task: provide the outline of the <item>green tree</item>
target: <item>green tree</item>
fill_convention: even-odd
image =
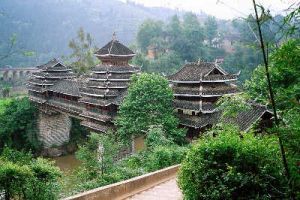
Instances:
[[[149,148],[154,148],[158,146],[163,146],[172,144],[172,142],[171,141],[167,139],[166,134],[161,125],[156,126],[154,125],[155,126],[150,126],[147,132],[147,137],[146,135],[145,143],[148,149]]]
[[[204,30],[202,26],[200,24],[196,15],[192,13],[188,13],[183,16],[183,37],[181,43],[181,47],[179,52],[182,57],[183,60],[188,60],[186,61],[192,62],[201,58],[205,57],[205,52],[203,48],[204,34]]]
[[[26,200],[45,199],[54,200],[58,198],[59,187],[58,180],[61,174],[60,170],[52,164],[54,163],[41,158],[33,159],[31,154],[17,151],[10,149],[6,147],[0,156],[0,191],[4,190],[5,199],[8,200],[15,199]]]
[[[205,22],[205,34],[207,39],[208,39],[210,47],[212,46],[212,42],[215,37],[216,39],[218,28],[217,22],[215,17],[211,17],[209,16]]]
[[[140,135],[145,134],[151,125],[162,125],[163,128],[168,138],[177,142],[183,141],[184,132],[177,128],[179,121],[174,115],[172,104],[173,96],[171,88],[168,85],[168,81],[161,76],[154,74],[148,74],[144,73],[139,76],[133,76],[131,84],[128,90],[128,94],[125,98],[120,108],[116,122],[118,128],[118,132],[121,136],[121,137],[129,139],[133,135]]]
[[[282,181],[283,168],[281,164],[279,151],[276,138],[267,136],[262,138],[254,137],[252,133],[244,134],[242,138],[238,129],[224,126],[222,131],[217,131],[217,134],[209,135],[198,140],[193,146],[182,163],[178,178],[179,185],[183,193],[185,199],[193,200],[204,199],[283,199],[286,191],[285,185]]]
[[[38,140],[37,135],[37,108],[30,102],[28,98],[24,98],[20,99],[13,99],[7,104],[5,106],[2,113],[0,113],[0,150],[6,145],[12,148],[19,149],[23,149],[37,151],[41,146]]]
[[[80,28],[77,33],[77,37],[76,39],[72,39],[69,43],[69,48],[71,48],[72,52],[70,56],[69,56],[71,60],[71,66],[76,73],[81,74],[87,72],[90,68],[95,66],[98,62],[98,60],[94,57],[94,53],[97,48],[94,44],[94,41],[92,37],[89,33],[85,33],[83,29],[84,28]]]
[[[300,69],[299,65],[300,61],[300,40],[290,40],[285,43],[273,53],[270,57],[270,70],[271,81],[276,95],[275,98],[276,103],[281,110],[291,108],[299,105],[300,93],[300,83],[299,79]],[[250,80],[245,82],[245,87],[248,92],[253,99],[256,99],[264,103],[269,103],[267,83],[265,76],[265,70],[261,65],[254,71]]]
[[[76,152],[76,156],[82,163],[78,175],[83,181],[91,180],[96,177],[103,176],[110,170],[111,170],[120,148],[120,143],[118,143],[115,136],[111,133],[106,134],[102,134],[92,133],[89,137],[88,141],[84,144],[80,146],[78,151]]]
[[[138,45],[143,52],[146,52],[148,47],[150,46],[151,42],[152,40],[153,42],[154,38],[158,38],[162,36],[163,30],[163,22],[159,21],[149,20],[145,20],[141,25],[137,34],[137,41]]]
[[[10,96],[10,92],[11,88],[7,86],[5,86],[2,90],[2,95],[4,98],[8,98]]]

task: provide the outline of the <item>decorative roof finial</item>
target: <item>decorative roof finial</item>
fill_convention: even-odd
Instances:
[[[199,65],[201,63],[201,59],[199,57],[197,64]]]
[[[112,36],[112,39],[114,42],[117,38],[116,37],[116,32],[114,32]]]

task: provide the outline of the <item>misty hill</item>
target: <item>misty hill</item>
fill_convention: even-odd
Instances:
[[[68,42],[75,37],[78,29],[82,27],[94,37],[97,45],[101,46],[111,39],[114,30],[117,34],[119,40],[128,45],[134,41],[139,24],[148,18],[159,20],[165,20],[176,13],[177,11],[165,8],[152,8],[146,7],[129,2],[125,3],[117,0],[25,0],[1,0],[0,7],[0,54],[4,52],[8,48],[7,44],[11,35],[15,33],[17,36],[17,48],[36,52],[36,55],[32,57],[25,57],[21,55],[15,56],[0,62],[0,66],[6,65],[19,66],[26,66],[44,62],[50,59],[50,58],[68,54]]]

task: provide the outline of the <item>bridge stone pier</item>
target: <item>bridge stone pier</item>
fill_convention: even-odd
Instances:
[[[44,148],[58,147],[69,142],[70,136],[71,124],[71,120],[68,114],[62,113],[56,112],[58,113],[48,113],[40,111],[39,114],[38,126],[39,130],[39,139],[43,144]]]

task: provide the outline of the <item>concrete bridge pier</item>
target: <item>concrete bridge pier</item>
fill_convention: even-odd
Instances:
[[[70,136],[71,124],[71,120],[69,116],[67,114],[63,113],[51,113],[51,114],[44,112],[40,111],[39,116],[38,126],[39,130],[39,139],[42,143],[45,149],[53,147],[59,147],[69,142]]]

